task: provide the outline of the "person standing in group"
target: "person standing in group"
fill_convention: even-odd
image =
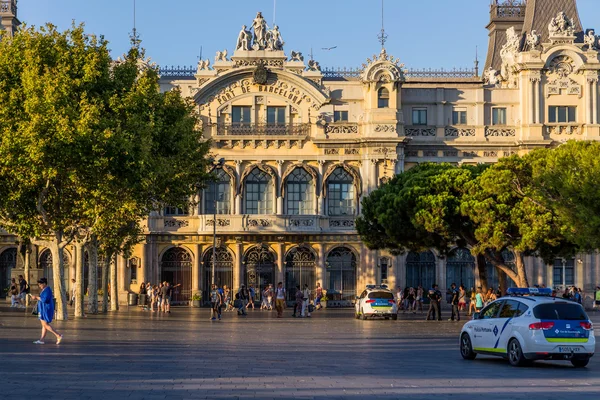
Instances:
[[[221,321],[221,309],[222,297],[216,285],[212,283],[211,288],[210,296],[211,308],[211,320],[213,321],[217,319]]]
[[[409,313],[411,310],[415,315],[416,313],[416,295],[415,291],[413,287],[410,287],[408,293],[407,297],[408,303],[408,309]]]
[[[309,288],[308,284],[304,284],[303,295],[303,299],[301,311],[301,316],[304,317],[311,317],[309,306],[311,291]]]
[[[477,292],[475,296],[475,312],[480,312],[484,305],[484,298],[482,293],[482,289],[483,288],[479,287],[477,288]]]
[[[282,282],[279,282],[276,289],[275,294],[275,298],[277,314],[277,318],[282,318],[283,316],[283,312],[285,301],[286,290],[282,287]]]
[[[267,302],[269,311],[273,310],[274,306],[273,298],[274,294],[273,285],[269,283],[268,287]]]
[[[26,297],[30,290],[28,282],[24,279],[23,275],[18,275],[19,281],[19,300],[21,304],[21,305],[24,309],[26,305]]]
[[[240,305],[238,309],[238,315],[247,315],[246,311],[245,311],[247,303],[248,303],[249,296],[249,292],[246,288],[245,285],[242,284],[240,288],[238,293],[240,302],[239,305]]]
[[[56,344],[60,344],[63,338],[63,336],[50,325],[54,316],[54,297],[51,288],[47,286],[47,279],[43,277],[38,280],[38,285],[41,290],[39,296],[30,295],[33,300],[38,300],[37,306],[38,316],[42,327],[40,339],[32,343],[41,345],[45,344],[44,340],[48,331],[55,335],[56,339]]]
[[[600,286],[597,286],[596,289],[595,293],[594,308],[597,312],[600,308]]]
[[[320,283],[317,283],[317,286],[315,290],[315,310],[319,310],[322,308],[321,304],[321,300],[323,296],[323,290]]]
[[[71,290],[71,294],[70,298],[69,303],[70,306],[74,306],[75,302],[76,294],[76,281],[75,279],[71,279],[71,286],[72,286]]]
[[[429,289],[428,296],[430,300],[430,305],[427,316],[426,321],[431,319],[435,320],[437,315],[437,320],[441,322],[440,302],[442,298],[442,293],[438,289],[438,285],[433,283],[432,288]]]
[[[255,296],[256,292],[253,285],[251,284],[250,284],[248,289],[249,295],[248,304],[247,302],[246,308],[248,309],[252,308],[254,311],[254,306]]]
[[[402,300],[403,294],[402,290],[400,286],[397,287],[396,300],[397,306],[397,310],[400,311],[402,307]]]
[[[466,311],[466,292],[465,288],[463,284],[462,283],[459,287],[459,291],[458,310],[461,311]]]
[[[223,311],[231,311],[233,310],[231,296],[231,289],[226,285],[225,284],[223,288],[224,298],[224,302],[225,310]]]
[[[9,293],[11,297],[11,307],[21,308],[21,305],[19,301],[19,292],[17,286],[17,284],[15,278],[11,278],[11,284],[9,289]]]
[[[471,288],[470,295],[470,301],[469,303],[468,314],[466,315],[471,316],[475,311],[476,313],[476,293],[475,288]]]
[[[269,295],[270,285],[267,285],[263,291],[262,290],[261,298],[262,296],[260,310],[268,310],[269,306],[269,302],[268,297]]]
[[[300,285],[296,285],[295,299],[294,312],[292,316],[295,317],[302,317],[301,313],[303,301],[304,296],[302,291]]]
[[[455,283],[451,283],[451,293],[452,297],[451,300],[452,312],[451,317],[448,321],[460,321],[459,306],[460,291],[457,288]]]
[[[422,286],[420,284],[417,289],[416,296],[416,303],[419,309],[421,314],[423,314],[423,307],[424,291]],[[415,310],[416,312],[416,307]]]

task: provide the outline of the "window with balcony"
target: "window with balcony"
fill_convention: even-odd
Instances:
[[[353,177],[344,169],[339,167],[328,177],[327,184],[328,189],[327,198],[328,216],[346,216],[355,214],[355,190]]]
[[[258,168],[255,168],[246,179],[245,184],[245,214],[271,214],[273,211],[273,185],[271,176]]]
[[[210,182],[204,191],[204,206],[205,214],[227,214],[231,214],[231,178],[221,167],[215,171],[215,182]]]
[[[285,117],[286,113],[286,107],[276,106],[267,107],[267,123],[270,125],[285,125],[286,121]]]
[[[286,213],[290,215],[310,215],[314,214],[314,205],[313,207],[315,184],[313,178],[304,168],[297,168],[288,176],[286,184]]]
[[[348,111],[334,111],[334,122],[348,122]]]
[[[184,216],[188,215],[188,213],[187,209],[182,208],[173,206],[165,206],[163,212],[164,210],[164,216]]]
[[[252,106],[232,106],[232,123],[238,126],[242,125],[246,125],[246,126],[251,124],[251,116]]]
[[[378,94],[378,108],[389,108],[389,100],[390,96],[389,91],[387,88],[383,87],[379,89]]]
[[[577,121],[576,114],[576,107],[572,106],[550,106],[548,112],[548,119],[549,123],[574,123]]]
[[[427,109],[425,108],[413,108],[412,113],[412,124],[415,125],[427,125]]]
[[[452,121],[453,125],[466,125],[467,123],[467,113],[466,109],[462,108],[454,108],[452,117]]]
[[[506,125],[507,117],[507,109],[505,108],[493,108],[492,111],[492,125]]]

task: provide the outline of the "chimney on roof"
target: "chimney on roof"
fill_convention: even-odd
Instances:
[[[490,22],[486,27],[489,31],[489,43],[487,56],[484,68],[484,71],[490,67],[498,71],[500,70],[502,61],[501,62],[500,51],[506,43],[506,32],[509,28],[514,26],[517,33],[523,32],[523,25],[525,20],[526,8],[532,0],[492,0],[490,7]]]

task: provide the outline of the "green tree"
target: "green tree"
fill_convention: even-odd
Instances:
[[[67,319],[64,282],[63,249],[77,239],[88,236],[112,243],[117,232],[139,229],[138,221],[164,203],[185,204],[206,178],[206,156],[210,145],[202,140],[193,106],[175,91],[162,93],[159,88],[157,71],[143,60],[143,53],[135,47],[122,61],[112,62],[105,39],[85,34],[81,25],[61,33],[51,24],[39,29],[24,28],[11,39],[0,41],[0,176],[0,224],[11,233],[31,239],[34,244],[50,248],[53,258],[53,269],[59,319]]]

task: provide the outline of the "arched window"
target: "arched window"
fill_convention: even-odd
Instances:
[[[258,168],[254,168],[254,169],[245,180],[245,214],[271,214],[273,211],[273,185],[271,176],[265,172]]]
[[[160,264],[160,272],[161,282],[169,282],[174,288],[171,303],[186,303],[190,301],[191,293],[191,280],[192,260],[190,254],[184,249],[180,247],[175,247],[166,251],[162,256]],[[176,287],[176,285],[181,285]]]
[[[383,87],[378,90],[378,108],[388,108],[389,106],[389,100],[390,96],[389,91],[387,88]]]
[[[420,286],[425,290],[429,290],[435,282],[435,257],[431,250],[419,253],[415,252],[409,252],[406,259],[406,286],[417,288]]]
[[[329,254],[326,261],[328,284],[328,289],[327,293],[329,298],[333,300],[353,300],[356,295],[356,257],[352,251],[345,247],[339,247],[332,250]]]
[[[4,293],[5,288],[10,288],[11,280],[11,273],[12,269],[16,268],[17,260],[17,248],[11,248],[3,251],[0,255],[0,293]]]
[[[224,247],[216,247],[215,254],[215,269],[214,267],[215,278],[214,283],[220,288],[226,286],[232,290],[233,290],[233,269],[234,259],[230,252]],[[204,293],[206,294],[210,293],[210,287],[212,278],[213,253],[212,248],[205,253],[203,263],[205,272],[204,287]],[[210,300],[207,295],[203,296],[205,302]]]
[[[292,302],[295,298],[297,284],[303,289],[305,284],[308,284],[311,291],[316,287],[315,276],[315,257],[312,251],[306,247],[296,247],[288,252],[286,257],[285,272],[285,286],[287,289],[287,300]]]
[[[328,216],[340,216],[355,215],[356,196],[353,177],[342,167],[337,167],[328,178],[327,182],[328,188],[327,196]]]
[[[454,283],[458,286],[463,284],[468,291],[475,286],[474,272],[475,264],[475,259],[471,254],[469,250],[465,248],[457,248],[452,251],[449,256],[447,261],[446,272],[447,279],[446,288],[449,288],[452,283]]]
[[[42,271],[42,276],[46,278],[48,282],[48,286],[56,293],[54,285],[53,264],[53,260],[51,251],[48,248],[41,253],[39,257],[38,266]],[[65,289],[69,288],[68,281],[69,283],[69,268],[71,261],[69,255],[65,250],[63,253],[64,277],[63,277]],[[87,288],[87,278],[84,281],[85,288]],[[87,262],[84,266],[84,268],[87,268]]]
[[[489,287],[496,289],[500,286],[500,270],[491,263],[487,261],[486,262],[487,282]],[[505,264],[512,269],[516,270],[514,253],[506,249],[500,252]],[[505,281],[506,288],[512,286],[512,280],[505,275],[506,280]]]
[[[297,168],[288,176],[286,183],[286,213],[290,215],[309,215],[314,214],[314,210],[313,201],[315,192],[314,191],[315,184],[311,175],[303,168]]]
[[[216,208],[216,214],[231,214],[231,178],[221,167],[214,172],[216,181],[210,182],[204,191],[204,209],[206,214],[214,214]]]

